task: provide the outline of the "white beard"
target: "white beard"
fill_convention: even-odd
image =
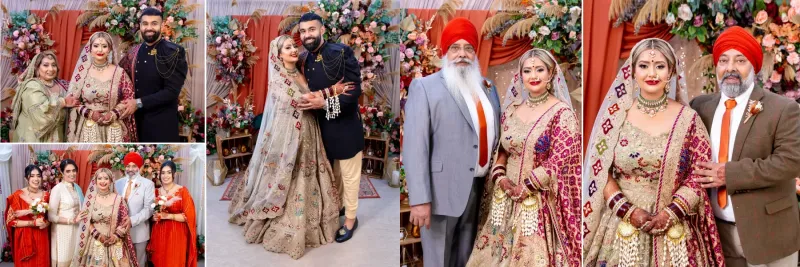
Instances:
[[[752,68],[747,78],[745,79],[739,84],[728,84],[724,83],[724,75],[718,79],[718,84],[721,91],[724,95],[730,98],[735,98],[741,95],[745,92],[754,84],[755,80],[755,73]]]
[[[470,92],[479,92],[481,89],[482,76],[480,72],[479,63],[477,59],[472,61],[469,66],[463,67],[455,65],[455,63],[448,60],[446,56],[442,60],[442,72],[447,89],[455,96],[461,95],[461,90],[466,90]]]

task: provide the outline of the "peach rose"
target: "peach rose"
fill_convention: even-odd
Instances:
[[[788,44],[786,47],[787,51],[790,52],[794,52],[796,48],[794,44]]]
[[[773,72],[770,78],[770,81],[774,83],[777,83],[781,81],[782,77],[782,75],[778,72]]]
[[[795,43],[800,42],[800,35],[797,35],[799,34],[795,32],[791,32],[788,37],[788,42],[793,43]]]
[[[776,42],[776,41],[773,35],[771,34],[767,34],[762,40],[762,45],[763,45],[768,48],[770,48],[774,46]]]
[[[756,16],[755,21],[757,24],[761,24],[765,23],[768,19],[768,15],[766,11],[764,10],[762,10],[758,12]]]

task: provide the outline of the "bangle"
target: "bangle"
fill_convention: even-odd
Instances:
[[[635,209],[634,207],[633,209],[633,205],[628,202],[624,203],[627,204],[624,208],[626,209],[626,211],[623,217],[622,216],[623,221],[629,222],[630,218],[630,217]]]
[[[530,178],[525,178],[523,181],[526,187],[529,191],[529,192],[533,192],[537,190],[534,186]]]
[[[613,210],[615,210],[614,207],[617,203],[618,202],[624,198],[625,198],[621,191],[616,191],[607,201],[607,206]]]
[[[686,216],[686,214],[679,205],[673,202],[668,205],[665,209],[671,216],[674,216],[674,219],[678,220]]]

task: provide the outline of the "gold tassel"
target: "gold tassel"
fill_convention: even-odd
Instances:
[[[443,20],[443,24],[447,24],[451,16],[455,15],[456,11],[463,6],[464,1],[462,0],[447,0],[447,1],[443,3],[439,9],[437,11],[435,15],[441,17]]]
[[[768,51],[764,53],[761,71],[759,73],[762,79],[762,81],[766,81],[769,80],[770,76],[774,70],[775,56],[774,52],[770,51]]]
[[[533,18],[528,18],[517,22],[508,28],[505,33],[503,37],[503,42],[504,42],[515,37],[525,37],[528,33],[533,25],[538,21],[538,17],[531,17]]]

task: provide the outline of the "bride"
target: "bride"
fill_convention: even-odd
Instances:
[[[318,124],[313,113],[302,111],[294,107],[302,95],[310,92],[304,76],[296,67],[299,49],[290,35],[282,35],[271,41],[269,48],[269,88],[255,151],[244,177],[245,181],[236,189],[229,208],[229,222],[244,226],[245,240],[249,243],[261,243],[265,249],[272,252],[289,254],[294,260],[303,257],[306,247],[317,247],[334,241],[336,232],[339,227],[339,212],[341,205],[337,184],[323,146]],[[333,85],[334,93],[345,93],[353,88],[349,83]]]
[[[136,142],[136,126],[132,116],[121,117],[123,107],[120,103],[126,100],[134,98],[133,84],[128,76],[121,67],[113,64],[114,49],[111,35],[105,32],[97,32],[92,35],[87,43],[81,51],[81,55],[74,70],[70,84],[68,95],[78,100],[78,105],[70,112],[67,124],[67,140],[71,143],[99,143]]]
[[[712,209],[706,192],[695,180],[696,176],[691,170],[698,168],[696,162],[710,162],[711,149],[707,131],[698,114],[685,103],[686,93],[680,77],[680,65],[673,49],[665,40],[651,38],[640,41],[632,50],[630,57],[620,70],[606,97],[595,122],[588,148],[584,169],[583,199],[588,200],[583,207],[584,238],[583,255],[584,266],[724,266],[722,250]]]

